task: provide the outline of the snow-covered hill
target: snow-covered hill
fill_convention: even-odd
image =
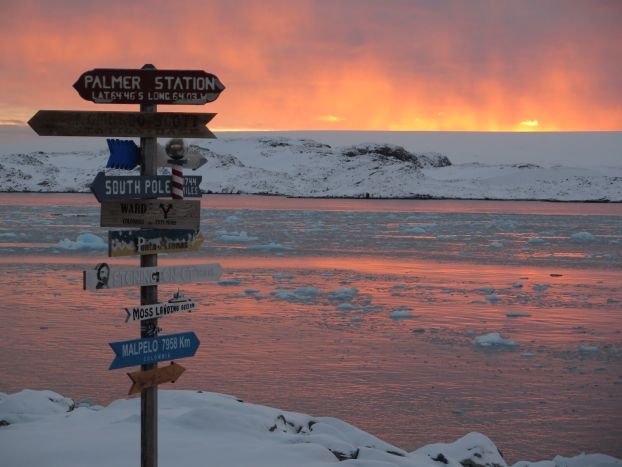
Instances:
[[[565,201],[583,201],[587,200],[622,201],[622,166],[610,167],[577,168],[520,163],[493,165],[474,163],[453,164],[445,155],[432,152],[421,153],[408,151],[401,146],[378,143],[334,147],[309,139],[268,136],[261,137],[226,137],[201,143],[193,147],[207,158],[207,163],[194,173],[204,176],[201,187],[204,192],[227,193],[275,194],[304,197],[420,197],[470,199],[545,199]],[[108,151],[101,151],[11,153],[0,155],[0,191],[71,192],[86,192],[95,175],[106,165]]]
[[[243,402],[231,396],[198,391],[159,390],[159,458],[161,465],[182,466],[255,467],[315,467],[344,464],[360,467],[508,467],[498,447],[486,436],[473,432],[452,443],[436,443],[408,452],[387,443],[339,419],[328,417],[316,417]],[[52,391],[25,390],[11,395],[0,393],[0,456],[3,467],[42,466],[113,466],[120,467],[137,465],[140,457],[140,399],[118,400],[105,407],[86,402],[77,403]],[[554,460],[535,463],[525,461],[517,463],[513,467],[622,467],[622,461],[604,454],[581,454],[571,458],[557,456]]]

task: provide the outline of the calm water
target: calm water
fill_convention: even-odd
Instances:
[[[160,256],[159,265],[218,262],[226,269],[220,283],[185,284],[181,289],[199,304],[199,311],[160,319],[165,334],[193,330],[202,342],[196,357],[180,361],[188,370],[174,386],[235,394],[245,400],[318,415],[339,417],[403,448],[412,449],[431,442],[452,441],[472,430],[491,436],[509,462],[601,451],[622,458],[622,209],[622,205],[501,202],[317,200],[232,196],[205,196],[202,202],[202,231],[207,240],[198,253]],[[106,231],[99,228],[99,206],[91,195],[1,195],[0,203],[0,289],[2,293],[0,343],[0,391],[11,392],[26,388],[49,388],[74,398],[92,398],[103,404],[125,396],[130,384],[123,370],[107,371],[113,356],[107,342],[139,337],[138,324],[125,324],[123,307],[138,304],[138,288],[91,292],[82,291],[81,271],[107,259],[105,249],[75,247],[78,235],[88,231],[106,240]],[[484,348],[474,345],[474,338],[492,332],[517,342],[516,347]],[[160,300],[167,300],[177,287],[160,286]],[[137,266],[136,257],[108,262]]]

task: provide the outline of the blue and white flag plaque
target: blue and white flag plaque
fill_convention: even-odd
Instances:
[[[110,365],[109,370],[127,367],[156,363],[156,362],[172,360],[194,356],[200,344],[200,342],[194,332],[179,333],[148,338],[138,339],[109,343],[116,356]]]

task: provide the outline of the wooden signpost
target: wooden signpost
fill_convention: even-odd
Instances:
[[[140,198],[171,197],[171,177],[166,175],[161,175],[152,177],[130,176],[108,176],[103,172],[99,172],[93,181],[90,187],[91,191],[99,202],[115,199]],[[184,197],[202,197],[200,185],[202,178],[201,176],[185,176]]]
[[[171,361],[171,364],[167,366],[157,368],[152,370],[144,371],[128,372],[127,374],[133,383],[128,393],[128,395],[139,393],[145,389],[153,387],[163,383],[170,382],[174,383],[183,373],[186,369],[184,367]]]
[[[175,230],[171,229],[165,230],[142,229],[137,230],[109,231],[108,253],[109,257],[129,256],[164,253],[172,253],[194,251],[198,250],[204,240],[204,238],[200,231],[191,229],[187,230]]]
[[[214,101],[218,97],[225,87],[216,76],[201,70],[147,70],[125,69],[99,69],[84,72],[73,85],[83,99],[97,103],[118,104],[190,104],[199,105]]]
[[[141,467],[158,467],[157,384],[176,380],[185,369],[175,363],[158,369],[157,362],[194,356],[200,343],[196,335],[190,332],[159,336],[158,317],[193,309],[196,305],[188,300],[174,300],[166,304],[158,303],[157,286],[162,283],[185,283],[219,279],[222,271],[219,264],[158,267],[157,253],[196,250],[203,240],[198,231],[200,202],[183,200],[184,195],[200,197],[200,177],[177,178],[171,182],[158,175],[157,137],[184,138],[216,138],[206,125],[216,115],[212,113],[191,113],[157,112],[157,104],[205,104],[218,98],[224,87],[216,76],[201,70],[158,70],[152,65],[145,65],[140,69],[96,69],[84,72],[73,85],[83,99],[100,104],[140,104],[140,112],[111,112],[40,110],[27,123],[40,136],[71,136],[140,137],[140,177],[109,177],[99,173],[91,189],[102,204],[101,226],[138,227],[155,227],[166,230],[140,230],[135,233],[119,232],[110,234],[110,256],[140,254],[140,268],[119,267],[101,263],[92,270],[84,271],[84,290],[96,290],[120,287],[140,286],[140,306],[126,310],[129,319],[140,322],[140,339],[109,343],[116,356],[109,369],[141,365],[141,371],[128,373],[133,382],[130,394],[141,392]],[[180,173],[184,162],[190,168],[199,168],[205,160],[200,153],[184,159],[182,151],[175,154],[174,163]],[[172,196],[173,187],[175,200],[157,198]]]
[[[111,265],[100,263],[91,270],[83,271],[83,289],[94,291],[103,289],[120,288],[136,286],[156,286],[160,284],[191,283],[218,280],[223,272],[219,263],[196,265],[191,265],[160,267],[156,266],[136,268]],[[158,303],[156,301],[148,304]]]
[[[216,114],[210,113],[178,113],[172,112],[150,113],[114,111],[76,111],[54,110],[39,110],[28,122],[29,126],[40,136],[86,136],[103,137],[107,136],[130,137],[176,137],[199,138],[216,138],[206,125]]]
[[[143,200],[127,199],[125,200],[106,201],[101,203],[101,219],[100,226],[105,227],[152,227],[162,229],[198,229],[200,224],[200,202],[184,200]]]

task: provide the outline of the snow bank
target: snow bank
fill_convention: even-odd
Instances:
[[[435,443],[407,452],[336,418],[311,416],[243,402],[231,396],[199,391],[159,390],[159,464],[180,467],[216,466],[221,467],[317,467],[344,464],[363,467],[508,467],[501,453],[490,439],[482,434],[473,432],[452,443]],[[3,467],[39,466],[54,467],[102,466],[128,467],[138,465],[140,458],[140,398],[116,401],[104,408],[76,407],[72,400],[50,391],[25,390],[15,394],[0,395],[0,420],[12,420],[11,425],[0,427],[0,450]],[[551,461],[517,463],[513,467],[622,467],[621,460],[602,454],[583,454],[570,458],[557,457]]]
[[[343,143],[335,147],[305,138],[287,138],[264,132],[261,136],[243,137],[229,133],[219,139],[188,146],[208,161],[194,173],[203,176],[201,188],[204,192],[226,193],[276,194],[290,196],[321,197],[453,198],[462,199],[545,199],[569,201],[578,200],[622,200],[622,184],[618,183],[622,170],[617,161],[614,167],[548,167],[540,165],[513,163],[482,164],[480,151],[489,147],[485,142],[480,149],[458,164],[451,164],[456,152],[449,156],[435,152],[444,145],[445,135],[431,147],[421,148],[420,135],[408,147],[382,142],[362,144]],[[103,145],[100,150],[86,149],[76,138],[74,144],[59,152],[33,151],[26,145],[1,145],[0,191],[67,192],[87,192],[97,172],[104,169],[108,154]],[[497,156],[497,161],[525,157],[523,152],[515,156],[506,144]],[[378,134],[362,132],[376,138],[401,139],[400,132]],[[564,135],[553,147],[562,147],[565,139],[571,140],[577,136]],[[484,134],[477,136],[484,141],[499,137],[495,134]],[[233,225],[240,220],[236,215],[224,220]],[[478,162],[473,162],[473,154],[477,154]]]

